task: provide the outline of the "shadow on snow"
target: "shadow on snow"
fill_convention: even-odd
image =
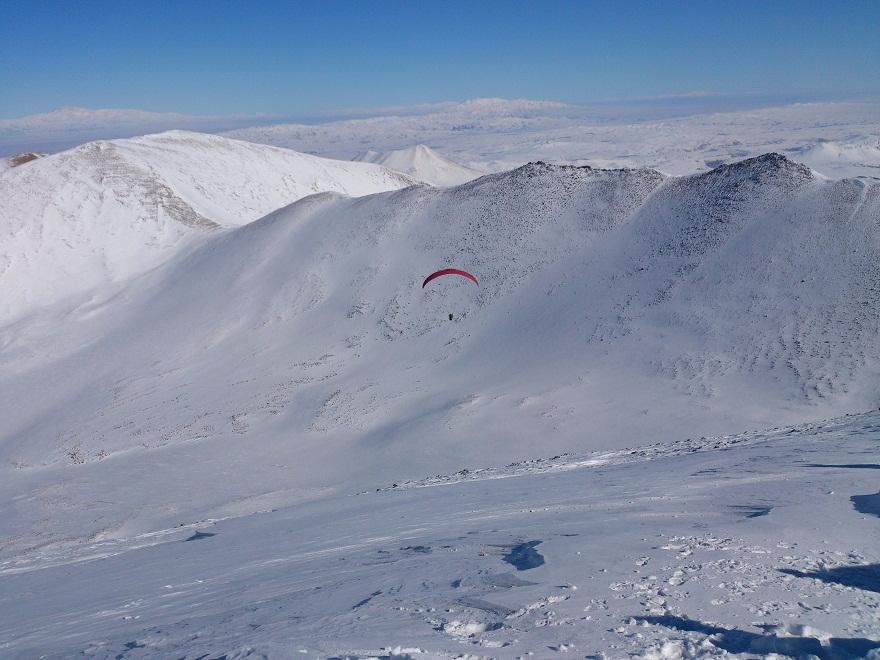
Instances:
[[[860,566],[845,566],[829,569],[804,572],[792,569],[778,569],[783,573],[797,577],[818,579],[823,582],[837,584],[880,593],[880,564],[869,564]]]
[[[842,660],[864,656],[873,649],[880,648],[880,641],[861,638],[829,638],[824,646],[818,639],[811,637],[781,637],[716,626],[678,616],[664,615],[636,617],[637,620],[686,632],[696,632],[711,636],[710,640],[713,645],[730,653],[779,654],[795,657],[811,656],[824,660]]]

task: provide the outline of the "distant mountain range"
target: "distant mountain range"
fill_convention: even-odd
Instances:
[[[772,151],[780,152],[830,177],[878,177],[877,145],[880,104],[876,98],[829,100],[707,94],[690,95],[578,105],[546,101],[489,98],[394,107],[355,109],[334,115],[293,120],[279,116],[203,116],[116,109],[61,108],[53,112],[0,121],[0,156],[30,151],[53,152],[96,139],[119,138],[176,128],[217,133],[226,131],[226,136],[333,158],[352,159],[368,150],[383,153],[426,143],[456,163],[482,171],[503,171],[533,161],[601,167],[652,167],[673,175],[691,174]]]

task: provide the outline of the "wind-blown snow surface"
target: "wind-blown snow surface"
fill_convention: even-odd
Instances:
[[[485,172],[461,165],[443,156],[425,145],[414,146],[382,153],[370,150],[353,159],[357,161],[375,163],[403,173],[418,181],[439,187],[450,187],[462,184],[482,176]]]
[[[181,521],[181,525],[123,539],[96,538],[76,548],[41,548],[0,564],[0,653],[4,658],[59,657],[129,658],[452,657],[534,657],[653,658],[793,657],[832,660],[877,656],[880,651],[880,524],[876,476],[880,412],[740,436],[652,444],[618,452],[561,456],[488,470],[474,470],[357,494],[351,489],[315,502],[232,520]]]
[[[54,547],[86,537],[117,538],[204,519],[238,515],[388,482],[576,450],[620,448],[638,439],[669,440],[773,426],[877,407],[880,376],[880,184],[824,179],[776,154],[688,177],[671,179],[650,170],[607,171],[536,164],[451,189],[417,187],[353,199],[330,193],[311,196],[244,227],[219,230],[101,302],[35,313],[0,333],[0,484],[2,551],[7,557],[35,547]],[[447,264],[474,271],[483,286],[450,277],[420,288],[424,275]]]
[[[94,142],[0,172],[0,281],[4,290],[0,302],[0,324],[36,307],[88,292],[106,282],[118,282],[158,264],[183,245],[221,227],[240,226],[279,207],[316,192],[332,191],[354,196],[401,188],[414,182],[405,176],[376,165],[342,162],[211,135],[174,131],[131,139]]]

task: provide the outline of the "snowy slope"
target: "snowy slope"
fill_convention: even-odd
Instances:
[[[376,163],[403,173],[416,180],[438,187],[450,187],[466,183],[483,175],[485,172],[461,165],[445,157],[424,145],[417,145],[412,147],[390,151],[382,153],[371,150],[364,153],[354,159],[355,161]]]
[[[61,542],[69,535],[121,536],[202,518],[238,515],[345,489],[574,450],[619,448],[639,437],[664,440],[755,429],[877,407],[880,378],[880,186],[859,181],[828,181],[776,154],[688,177],[670,179],[650,170],[608,171],[536,164],[451,189],[417,187],[354,199],[332,194],[314,195],[241,228],[220,230],[106,300],[74,309],[47,310],[0,332],[0,389],[14,394],[0,400],[0,495],[17,498],[14,512],[0,517],[9,549]],[[421,290],[422,277],[445,264],[474,271],[482,286],[451,277]]]
[[[875,137],[868,139],[861,139],[842,141],[820,141],[800,149],[792,150],[796,157],[822,173],[837,174],[843,171],[849,173],[857,172],[880,179],[880,137]]]
[[[84,294],[103,282],[119,281],[156,265],[194,237],[199,237],[218,228],[241,225],[300,198],[317,192],[330,191],[357,196],[411,185],[409,178],[376,165],[348,163],[203,134],[175,131],[132,139],[94,142],[5,171],[0,178],[0,270],[5,295],[0,298],[0,324],[31,308],[55,302],[74,294]]]
[[[649,170],[606,170],[533,164],[448,189],[417,186],[354,198],[331,192],[312,195],[246,224],[253,200],[234,195],[213,217],[206,206],[216,194],[162,172],[162,181],[195,213],[219,226],[193,234],[165,262],[122,283],[98,285],[87,304],[73,297],[26,315],[0,332],[0,656],[30,657],[36,648],[62,658],[82,651],[95,657],[264,653],[273,656],[376,653],[381,647],[418,647],[440,656],[466,651],[505,657],[567,649],[693,657],[787,649],[833,659],[876,647],[876,500],[869,482],[876,466],[877,414],[813,425],[802,422],[880,406],[880,182],[826,179],[776,153],[684,178]],[[482,285],[445,277],[422,289],[424,275],[447,264],[473,271]],[[146,139],[170,142],[168,163],[182,158],[177,134]],[[794,430],[702,438],[791,424]],[[160,226],[188,226],[164,212]],[[21,167],[33,172],[51,157]]]
[[[233,520],[193,521],[125,539],[95,538],[76,548],[41,548],[0,564],[0,651],[2,657],[185,658],[470,657],[723,658],[789,657],[846,660],[880,653],[880,498],[876,482],[880,414],[875,413],[751,434],[647,445],[620,452],[561,456],[360,493],[350,489],[319,501]]]

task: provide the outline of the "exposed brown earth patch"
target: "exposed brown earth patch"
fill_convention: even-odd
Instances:
[[[37,159],[41,157],[43,154],[28,152],[10,156],[7,160],[11,168],[12,167],[16,167]]]

